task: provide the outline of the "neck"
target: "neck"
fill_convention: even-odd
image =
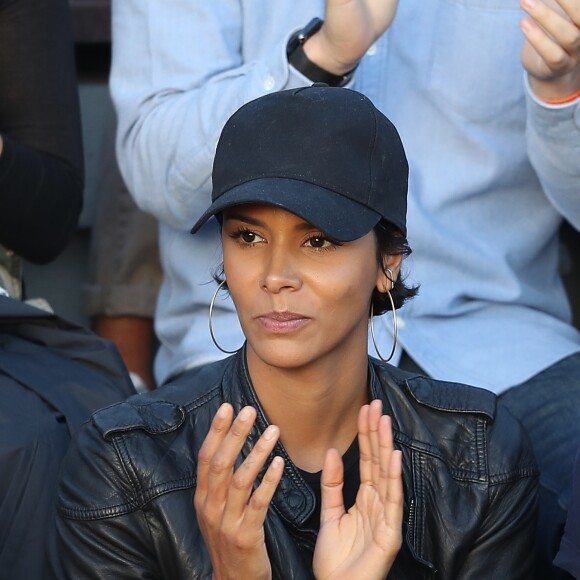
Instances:
[[[338,360],[336,356],[307,367],[287,369],[266,365],[249,347],[248,352],[248,368],[257,395],[270,423],[278,425],[281,432],[281,442],[296,465],[307,471],[315,472],[321,470],[326,451],[333,446],[343,455],[357,435],[357,417],[361,406],[369,402],[368,379],[368,359],[365,346],[355,355]]]

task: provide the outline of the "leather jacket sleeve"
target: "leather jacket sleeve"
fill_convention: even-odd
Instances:
[[[488,440],[488,457],[493,457],[495,461],[490,461],[489,504],[480,530],[472,543],[473,547],[456,577],[463,579],[504,578],[512,580],[532,578],[532,574],[534,542],[536,517],[537,489],[538,481],[533,467],[535,463],[531,446],[526,435],[521,427],[502,406],[498,404],[496,419],[489,427]],[[500,464],[494,464],[499,458]]]
[[[49,562],[52,577],[59,580],[85,578],[109,580],[113,578],[122,578],[128,580],[134,578],[145,579],[162,578],[156,559],[150,552],[150,532],[146,518],[146,511],[126,508],[134,494],[120,456],[122,441],[106,441],[92,423],[79,432],[78,445],[71,445],[63,466],[61,490],[54,542],[49,551]]]
[[[521,425],[489,391],[406,374],[398,369],[381,373],[395,427],[395,440],[402,450],[406,501],[414,504],[406,506],[405,543],[416,559],[426,567],[417,578],[479,579],[486,578],[526,579],[532,577],[535,532],[538,470],[531,444]],[[398,567],[397,560],[389,578],[396,580],[408,578],[409,564]],[[405,413],[418,412],[412,421]]]

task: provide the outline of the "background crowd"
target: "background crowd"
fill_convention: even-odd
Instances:
[[[486,3],[473,0],[452,3],[392,2],[393,13],[373,30],[371,13],[339,15],[339,1],[325,14],[324,2],[281,2],[273,16],[267,2],[216,5],[185,0],[144,6],[139,0],[114,3],[112,36],[110,3],[52,0],[43,13],[33,0],[1,3],[0,25],[7,48],[2,54],[2,73],[11,81],[0,96],[0,132],[4,143],[0,161],[0,245],[5,287],[13,299],[45,298],[57,314],[84,324],[116,344],[137,391],[159,387],[186,370],[225,356],[212,345],[207,328],[207,308],[214,289],[208,282],[219,259],[218,229],[210,222],[195,239],[188,231],[210,202],[212,160],[218,136],[227,118],[241,105],[258,96],[320,80],[350,86],[366,94],[397,123],[410,160],[409,238],[414,251],[407,276],[421,287],[420,298],[401,312],[402,334],[394,363],[438,378],[473,384],[496,392],[531,435],[542,473],[539,498],[543,577],[564,573],[551,567],[572,495],[573,459],[580,440],[580,236],[580,97],[566,99],[580,89],[580,43],[554,15],[579,29],[580,12],[572,1]],[[217,332],[227,349],[236,350],[243,340],[231,302],[220,301],[216,310]],[[133,392],[118,359],[105,365],[121,385],[117,393],[91,402],[79,413],[83,416]],[[316,16],[326,20],[322,30],[311,29],[301,58],[289,66],[289,40]],[[571,55],[568,62],[549,63],[555,46],[545,44],[538,21]],[[351,30],[364,30],[350,48],[352,55],[336,57]],[[1,313],[14,329],[14,319],[33,315],[19,308]],[[379,327],[380,344],[391,344],[389,320]],[[109,67],[113,64],[111,86],[115,109],[108,94]],[[559,560],[571,572],[573,557]],[[13,79],[17,79],[28,96],[25,100]]]

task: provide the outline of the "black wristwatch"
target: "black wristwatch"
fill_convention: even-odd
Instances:
[[[345,85],[351,80],[354,69],[343,75],[335,75],[318,66],[308,59],[302,48],[307,39],[319,31],[323,24],[323,20],[319,18],[313,18],[304,28],[293,35],[290,39],[287,46],[287,54],[288,62],[297,70],[312,81],[324,83],[330,86],[335,86],[340,87]]]

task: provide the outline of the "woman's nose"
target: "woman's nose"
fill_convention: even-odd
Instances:
[[[282,251],[278,249],[272,249],[264,266],[263,276],[259,282],[261,288],[273,293],[278,293],[284,289],[295,290],[299,289],[302,284],[295,259],[286,251]]]

